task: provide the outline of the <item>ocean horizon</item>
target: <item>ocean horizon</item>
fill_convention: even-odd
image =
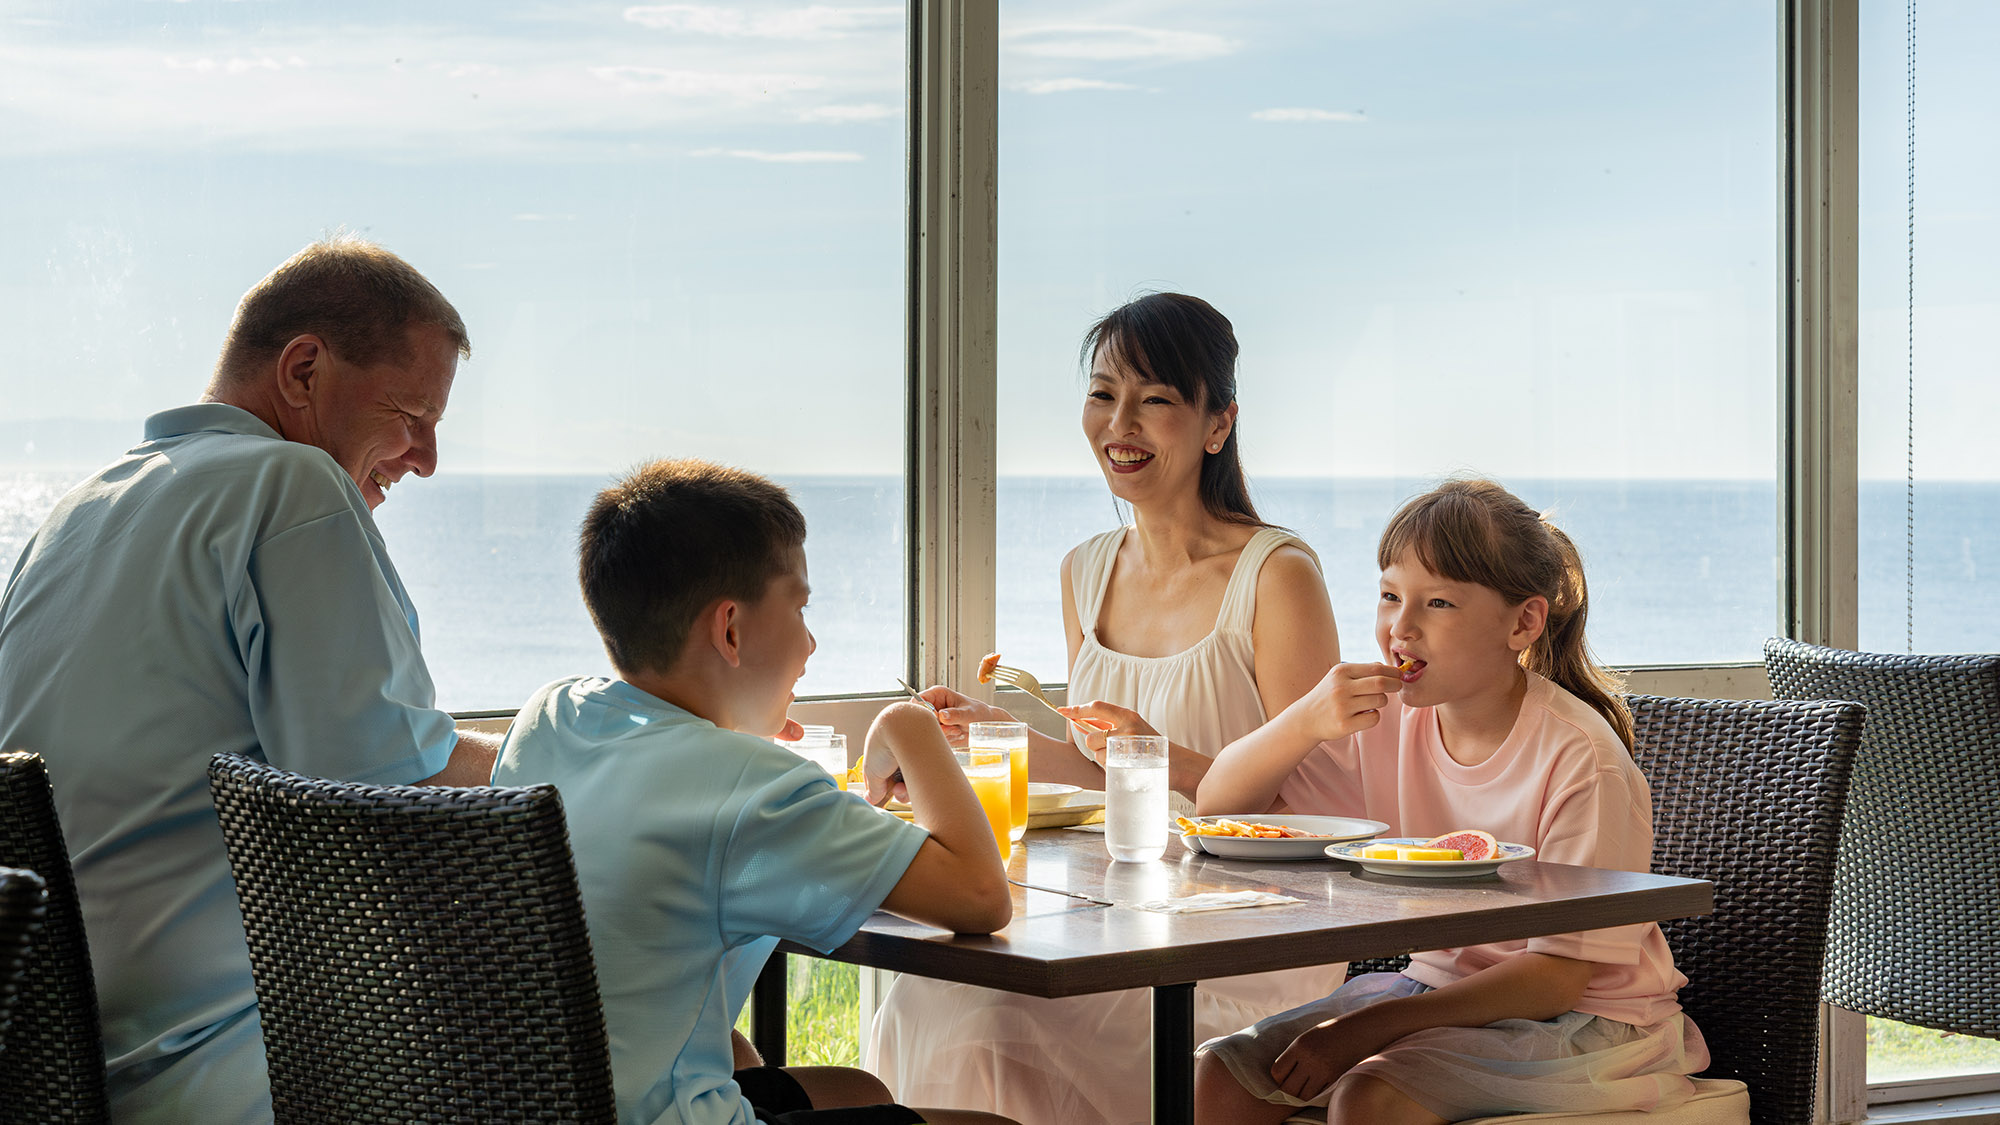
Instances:
[[[423,647],[443,706],[456,711],[512,709],[539,685],[565,674],[609,672],[575,584],[575,534],[582,512],[610,474],[445,474],[402,486],[375,514],[392,557],[420,613]],[[1780,570],[1775,485],[1767,481],[1517,480],[1507,482],[1526,502],[1548,511],[1580,546],[1591,591],[1589,637],[1601,660],[1620,665],[1755,662],[1764,638],[1776,634]],[[813,593],[807,619],[819,642],[799,696],[890,691],[905,668],[903,481],[895,476],[782,476],[808,520],[807,556]],[[1056,568],[1071,546],[1130,518],[1096,478],[1008,476],[998,480],[996,648],[1049,683],[1067,679]],[[2000,650],[2000,588],[1978,579],[2000,556],[2000,482],[1933,482],[1916,486],[1915,650],[1929,652]],[[1424,479],[1276,478],[1253,481],[1253,498],[1265,520],[1295,531],[1321,558],[1346,659],[1372,659],[1376,538],[1394,506],[1432,483]],[[1904,651],[1906,590],[1903,481],[1864,481],[1860,493],[1861,645],[1867,650]],[[20,471],[0,475],[0,558],[11,564],[55,501],[83,473]]]

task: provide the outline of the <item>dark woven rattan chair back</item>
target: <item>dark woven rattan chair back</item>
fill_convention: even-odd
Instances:
[[[46,912],[24,970],[22,989],[12,1014],[4,1065],[0,1067],[0,1125],[99,1125],[109,1120],[103,1045],[92,969],[72,867],[59,824],[46,767],[39,754],[0,752],[0,865],[34,871],[46,886]]]
[[[521,1122],[612,1122],[615,1116],[607,1037],[560,797],[550,786],[465,789],[367,786],[301,777],[240,756],[218,755],[210,765],[211,788],[230,858],[247,933],[270,1075],[275,1116],[280,1125],[468,1121]]]
[[[1711,1046],[1713,1062],[1705,1077],[1741,1079],[1750,1088],[1752,1121],[1762,1125],[1811,1121],[1817,1076],[1819,989],[1840,824],[1861,732],[1862,708],[1851,703],[1702,700],[1632,696],[1636,760],[1648,778],[1655,810],[1654,872],[1714,882],[1714,914],[1661,923],[1677,966],[1690,980],[1679,998]]]
[[[30,871],[0,867],[0,1067],[6,1066],[8,1031],[13,1008],[19,996],[34,938],[45,916],[46,888],[39,876]]]
[[[1868,709],[1839,851],[1824,993],[1828,1002],[1857,1012],[1962,1034],[2000,1039],[2000,855],[1992,846],[2000,831],[2000,655],[1929,656],[1862,653],[1776,639],[1765,642],[1765,657],[1774,697],[1797,699],[1848,699]]]

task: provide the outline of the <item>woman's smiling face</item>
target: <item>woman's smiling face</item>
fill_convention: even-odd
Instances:
[[[1082,415],[1082,426],[1113,495],[1130,503],[1197,492],[1201,467],[1211,445],[1219,448],[1233,423],[1233,410],[1211,414],[1170,386],[1152,381],[1119,360],[1115,347],[1100,347],[1093,359]]]

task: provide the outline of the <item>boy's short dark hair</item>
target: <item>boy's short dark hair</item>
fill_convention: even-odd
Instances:
[[[621,674],[669,671],[679,660],[699,613],[721,598],[755,602],[786,568],[788,551],[802,547],[806,532],[804,517],[783,488],[759,475],[695,459],[670,459],[645,464],[596,497],[581,527],[579,576],[584,600],[614,666]]]

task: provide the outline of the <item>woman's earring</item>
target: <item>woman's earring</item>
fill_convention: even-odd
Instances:
[[[1207,447],[1208,453],[1219,453],[1221,446],[1219,443],[1212,443]]]

